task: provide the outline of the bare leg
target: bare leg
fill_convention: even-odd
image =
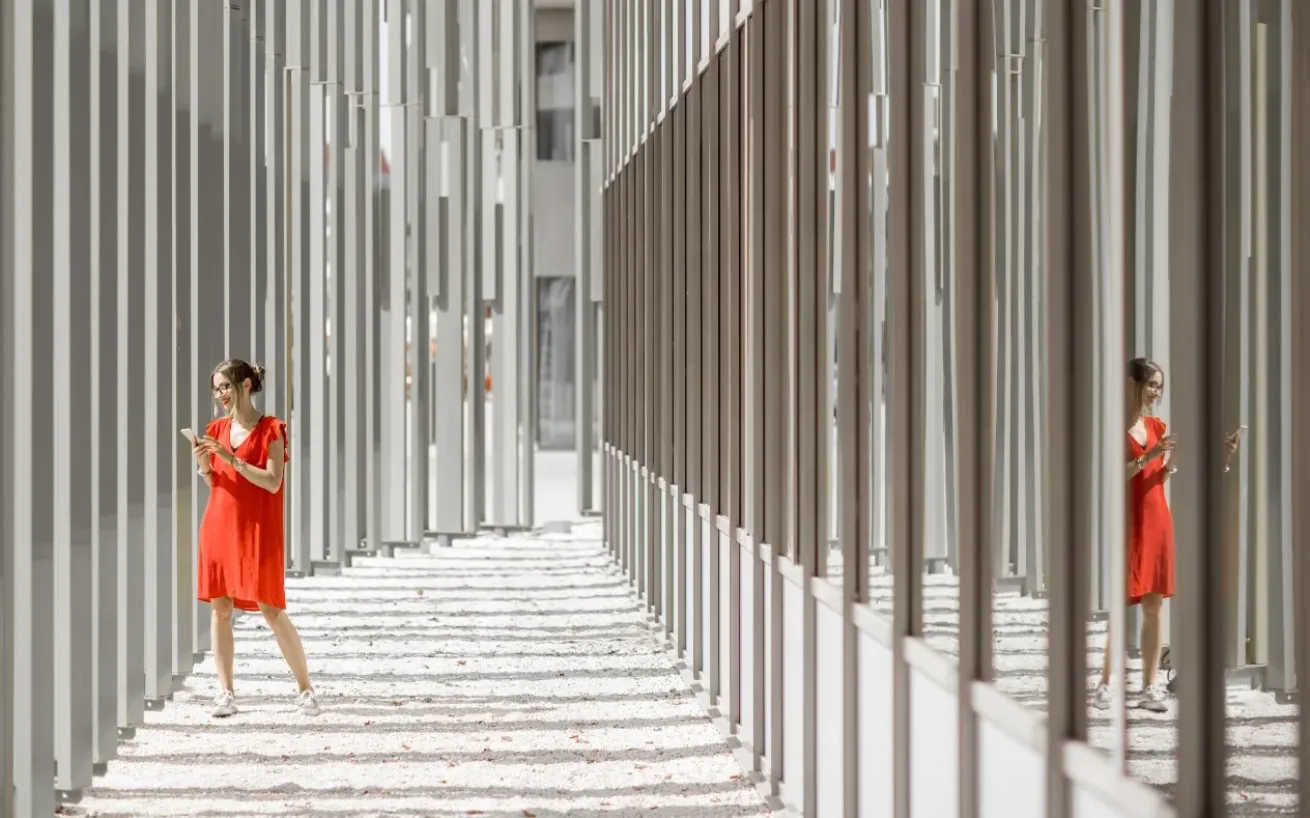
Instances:
[[[234,643],[232,618],[233,614],[233,602],[231,598],[224,597],[211,600],[212,615],[211,620],[211,638],[217,675],[223,691],[233,692]]]
[[[1161,616],[1163,597],[1158,594],[1151,594],[1143,597],[1141,605],[1143,615],[1140,634],[1140,640],[1143,668],[1143,685],[1148,688],[1155,683],[1159,664],[1162,640],[1162,621]]]
[[[283,656],[296,680],[300,691],[312,689],[309,677],[305,652],[297,630],[285,610],[260,603],[260,609],[267,623],[274,633]]]

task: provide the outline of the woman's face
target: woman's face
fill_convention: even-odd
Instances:
[[[239,393],[239,388],[235,385],[222,373],[215,373],[211,379],[211,388],[214,398],[219,401],[225,411],[230,411],[236,406]]]
[[[1144,410],[1152,409],[1158,402],[1162,396],[1164,389],[1164,381],[1162,373],[1156,370],[1152,370],[1147,380],[1140,388],[1140,401]]]

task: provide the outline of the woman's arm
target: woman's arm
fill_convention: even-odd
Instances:
[[[285,465],[283,441],[279,438],[269,442],[267,464],[263,469],[248,463],[243,463],[237,470],[239,474],[252,483],[270,493],[276,493],[282,485]]]

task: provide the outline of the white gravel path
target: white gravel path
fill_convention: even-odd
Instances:
[[[587,523],[568,536],[529,535],[464,542],[434,555],[362,560],[342,577],[288,581],[289,608],[307,647],[324,712],[309,720],[292,711],[294,688],[271,634],[258,616],[243,616],[237,624],[237,691],[242,712],[229,720],[213,721],[207,712],[215,687],[212,660],[206,660],[164,711],[154,712],[72,814],[104,816],[487,816],[491,818],[606,815],[712,818],[770,813],[650,632],[601,544],[599,524]]]

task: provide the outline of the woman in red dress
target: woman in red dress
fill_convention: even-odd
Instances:
[[[200,475],[212,489],[199,532],[198,600],[210,603],[212,609],[211,632],[216,668],[221,687],[213,705],[212,716],[225,718],[238,712],[233,684],[234,643],[232,625],[233,609],[261,612],[277,639],[278,645],[299,686],[297,709],[306,716],[318,714],[318,702],[309,678],[305,653],[298,632],[285,611],[283,507],[283,473],[288,456],[286,423],[275,417],[261,414],[251,403],[251,396],[262,391],[264,368],[235,358],[219,365],[210,376],[214,398],[228,414],[209,423],[205,435],[197,438],[194,450]]]
[[[1166,423],[1151,413],[1164,391],[1164,372],[1158,364],[1148,358],[1138,358],[1128,362],[1130,423],[1127,435],[1127,458],[1129,533],[1127,568],[1127,597],[1129,605],[1140,605],[1142,610],[1140,641],[1143,669],[1143,685],[1138,707],[1155,712],[1167,711],[1165,687],[1156,681],[1162,645],[1161,613],[1164,599],[1174,596],[1174,549],[1173,522],[1164,486],[1174,471],[1175,436],[1168,433]],[[1107,638],[1106,655],[1101,678],[1093,698],[1094,707],[1105,710],[1110,704],[1109,688],[1111,669],[1110,640]],[[1238,450],[1240,430],[1224,440],[1229,457]]]

